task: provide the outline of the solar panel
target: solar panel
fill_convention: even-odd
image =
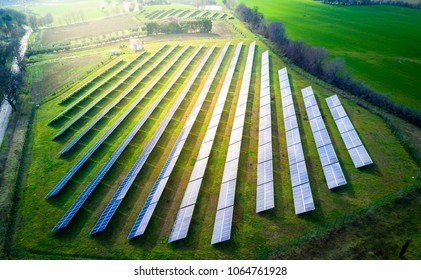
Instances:
[[[319,154],[320,160],[322,164],[322,166],[324,166],[332,164],[338,162],[338,159],[335,152],[333,147],[332,144],[328,144],[317,149]]]
[[[295,212],[298,215],[315,209],[315,208],[310,187],[309,183],[306,183],[292,188],[293,192],[293,193]]]
[[[138,174],[156,145],[187,94],[208,59],[214,50],[213,46],[201,62],[194,72],[189,82],[185,86],[173,104],[151,139],[140,155],[122,183],[96,223],[91,233],[92,234],[105,230],[106,227],[127,193]],[[173,86],[190,64],[194,58],[200,51],[203,46],[202,44],[187,60],[162,93],[161,96],[163,97],[170,91]],[[115,161],[121,153],[118,149],[118,154],[113,154],[111,158]]]
[[[289,96],[287,95],[292,95],[291,89],[289,87],[287,88],[281,89],[281,96],[284,97]]]
[[[259,136],[258,145],[263,145],[271,141],[272,136],[271,129],[272,128],[269,128],[262,130],[259,132]]]
[[[292,186],[294,187],[309,182],[309,180],[305,163],[304,161],[298,163],[290,165],[290,170]]]
[[[190,206],[185,208],[180,209],[177,215],[171,234],[169,240],[169,242],[173,242],[186,238],[189,227],[192,217],[195,205],[196,204],[194,204]]]
[[[337,120],[336,123],[339,130],[341,134],[347,132],[351,130],[354,130],[354,128],[348,117],[344,117],[342,118]]]
[[[338,162],[331,164],[323,167],[323,169],[327,183],[329,189],[335,188],[347,184],[345,177],[341,168]]]
[[[351,157],[356,168],[359,168],[363,166],[368,165],[373,163],[367,151],[363,145],[353,148],[348,150]]]
[[[301,143],[300,134],[298,128],[294,128],[294,129],[287,131],[286,134],[287,145],[288,147],[292,145],[294,145],[298,143]]]
[[[184,208],[191,205],[195,204],[197,200],[198,195],[202,181],[202,178],[201,178],[194,181],[190,181],[187,186],[186,190],[185,190],[183,198],[181,203],[180,208]]]
[[[339,119],[347,116],[347,115],[342,106],[338,106],[330,109],[333,117],[335,121]]]
[[[293,104],[290,105],[283,108],[283,115],[284,119],[295,115],[295,111],[294,106]]]
[[[211,141],[207,141],[209,142],[204,142],[203,145],[201,145],[199,152],[199,153],[196,160],[201,160],[201,159],[209,157],[212,147],[213,142]]]
[[[246,104],[238,105],[236,112],[235,117],[239,117],[240,116],[245,115],[246,111],[247,104],[245,103]]]
[[[259,185],[273,181],[273,165],[271,160],[268,161],[260,163],[258,163],[257,183],[257,185]]]
[[[259,121],[259,130],[263,130],[269,128],[271,128],[271,115],[265,115],[267,116],[262,116]]]
[[[228,49],[230,42],[226,43],[210,73],[204,87],[201,91],[191,112],[181,132],[178,137],[166,162],[158,178],[150,192],[146,201],[128,237],[129,239],[143,234],[149,222],[152,212],[149,217],[143,213],[154,211],[155,207],[159,200],[168,181],[170,175],[173,169],[188,136],[203,104],[219,68],[220,67]],[[193,181],[200,184],[201,179]],[[181,202],[183,203],[187,204],[190,202]]]
[[[233,212],[233,206],[226,208],[217,211],[214,225],[213,230],[211,245],[218,243],[226,241],[230,239],[232,222]]]
[[[66,227],[70,221],[99,183],[105,175],[127,146],[155,109],[168,92],[164,91],[155,101],[126,137],[117,149],[101,169],[95,177],[89,184],[77,199],[75,203],[71,206],[64,216],[60,220],[53,229],[53,231]],[[171,68],[174,63],[179,59],[181,54],[174,59],[172,64],[167,69]],[[185,50],[190,47],[188,45]],[[164,70],[164,75],[166,72]]]
[[[293,102],[292,95],[288,95],[282,98],[282,104],[283,108],[284,108],[291,105],[293,106]]]
[[[342,134],[341,133],[344,142],[348,150],[358,146],[362,145],[362,143],[360,139],[355,130],[350,130],[352,131],[348,131]]]
[[[256,213],[258,213],[271,209],[275,207],[274,200],[274,188],[273,181],[271,181],[271,182],[260,185],[257,186],[256,201]]]
[[[318,148],[324,146],[331,143],[331,142],[330,138],[326,129],[323,129],[313,133],[317,149]]]
[[[167,53],[161,58],[139,78],[129,87],[125,89],[123,93],[115,100],[106,107],[97,117],[62,150],[60,154],[66,153],[68,151],[87,133],[106,115],[124,99],[130,93],[134,91],[136,87],[158,67],[164,60],[175,48],[174,47]],[[127,74],[124,80],[125,81],[121,81],[115,85],[109,90],[107,91],[106,95],[117,89],[120,85],[124,85],[124,82],[138,70],[147,62],[154,57],[158,53],[156,53],[150,57]],[[145,97],[148,92],[146,92],[136,98],[135,102],[133,102],[129,109],[125,111],[124,116],[119,119],[124,119],[133,109],[133,108],[139,104],[141,100]],[[99,97],[93,105],[98,104],[102,99]]]
[[[273,159],[272,158],[272,143],[270,142],[267,143],[258,147],[258,163],[259,163]]]
[[[328,106],[330,109],[335,107],[341,105],[341,103],[338,97],[336,96],[338,95],[334,95],[328,98],[326,98],[326,99]]]
[[[309,102],[305,102],[306,106],[306,109],[310,119],[310,123],[315,141],[321,164],[322,164],[327,184],[329,189],[340,186],[346,184],[346,181],[339,163],[328,133],[323,120],[320,114],[316,100],[311,86],[302,90],[303,97],[307,100],[314,99],[314,101]],[[312,118],[309,116],[314,116],[315,108],[319,112],[316,117]]]
[[[285,130],[288,131],[294,129],[298,129],[298,125],[297,120],[295,115],[293,115],[289,117],[284,119]]]
[[[230,143],[229,143],[230,145],[234,143],[238,143],[237,142],[241,141],[242,138],[243,128],[238,128],[234,130],[232,130],[230,138]]]
[[[304,101],[305,107],[307,107],[318,106],[317,102],[314,96],[314,94],[309,94],[311,95],[306,95],[308,96],[304,98]],[[304,97],[304,93],[303,92],[303,97]]]
[[[307,108],[307,113],[308,117],[310,120],[314,118],[322,116],[321,115],[321,114],[317,105],[315,106],[307,107],[306,110]]]
[[[269,103],[268,105],[262,106],[260,106],[260,117],[269,116],[270,116],[271,112],[271,108]]]
[[[227,153],[226,162],[231,161],[235,159],[238,159],[240,156],[241,142],[237,142],[235,143],[230,145]]]
[[[234,205],[234,201],[236,184],[236,179],[230,181],[228,181],[221,184],[219,197],[217,209],[218,210]]]
[[[118,126],[125,118],[125,114],[122,115],[101,137],[78,161],[66,174],[57,184],[46,196],[47,199],[52,196],[57,195],[72,177],[97,149],[107,138]],[[166,69],[162,75],[164,75],[173,65],[184,52],[184,51],[188,49],[184,49],[180,55],[176,57],[173,61]],[[164,57],[164,58],[171,53],[176,46],[170,50]],[[141,95],[142,97],[148,93],[148,90],[145,90],[143,94]],[[152,88],[157,82],[155,79],[156,83],[152,82]]]
[[[312,129],[313,134],[314,133],[320,130],[325,129],[326,129],[324,122],[321,116],[314,118],[310,120],[310,124]]]
[[[238,60],[242,46],[242,41],[237,46],[232,58],[221,89],[216,104],[217,104],[212,113],[212,118],[223,113],[217,106],[223,107],[226,101],[229,89]],[[203,177],[206,169],[207,163],[209,158],[204,158],[196,162],[194,167],[190,178],[190,182],[199,179]],[[213,143],[216,132],[220,120],[220,116],[218,119],[218,124],[212,128],[208,126],[207,131],[203,140],[202,145],[208,141],[210,141]],[[236,167],[234,163],[224,170],[224,176],[223,180],[229,180],[226,178],[231,178],[234,169],[238,168],[238,161]],[[243,123],[237,121],[238,123],[236,128],[243,126]],[[187,234],[187,230],[186,232],[182,237],[177,239],[185,238]],[[173,231],[178,226],[177,223],[174,226]],[[183,208],[180,208],[179,212],[182,211]],[[196,189],[199,191],[200,186]],[[232,127],[236,126],[234,123]],[[238,116],[235,120],[239,119]],[[196,203],[197,199],[193,202]],[[189,219],[188,223],[191,221]],[[172,239],[169,240],[172,242]]]
[[[289,164],[295,164],[297,163],[305,160],[303,150],[301,144],[302,143],[299,143],[288,147],[288,152]]]
[[[339,100],[339,98],[335,95],[326,99],[332,115],[339,130],[342,138],[346,146],[356,168],[362,167],[373,163],[366,150],[361,140],[356,131]]]

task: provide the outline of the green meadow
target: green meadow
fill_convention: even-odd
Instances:
[[[391,6],[350,6],[328,5],[317,1],[307,0],[244,0],[246,4],[251,7],[257,6],[268,21],[282,21],[285,25],[289,37],[295,40],[305,41],[311,45],[325,47],[330,53],[332,57],[340,57],[344,58],[354,77],[363,81],[377,90],[388,95],[393,100],[417,108],[421,108],[421,47],[421,10],[417,10]]]

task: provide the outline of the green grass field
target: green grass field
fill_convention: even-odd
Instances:
[[[271,81],[273,120],[276,209],[260,215],[255,214],[255,191],[257,151],[258,107],[260,80],[260,53],[267,49],[258,42],[252,78],[240,164],[231,241],[217,246],[210,246],[210,240],[224,162],[246,58],[246,47],[243,48],[230,90],[215,142],[218,147],[212,153],[187,240],[174,244],[168,244],[168,238],[187,182],[189,178],[198,149],[203,138],[219,91],[237,40],[234,40],[216,80],[220,82],[214,84],[177,164],[168,186],[162,197],[145,235],[133,241],[128,241],[127,236],[183,124],[217,56],[206,63],[205,70],[199,76],[200,83],[196,83],[151,155],[105,233],[90,238],[89,232],[126,173],[149,140],[162,118],[205,51],[201,51],[180,81],[141,130],[66,230],[55,235],[50,230],[88,183],[155,98],[176,71],[173,69],[159,85],[98,151],[57,198],[47,200],[43,197],[76,161],[99,138],[100,133],[116,119],[129,104],[135,93],[116,110],[111,111],[106,121],[100,122],[95,128],[69,156],[60,159],[56,153],[63,147],[65,141],[51,141],[51,136],[61,128],[47,126],[48,122],[64,108],[58,104],[60,97],[47,102],[37,112],[31,141],[28,176],[20,197],[18,214],[13,239],[13,255],[25,257],[30,256],[92,258],[169,259],[221,259],[268,258],[274,248],[360,208],[404,186],[412,185],[417,167],[381,119],[350,101],[342,98],[343,103],[375,162],[374,166],[361,170],[355,169],[329,113],[324,98],[332,94],[315,85],[313,87],[324,115],[349,184],[339,190],[329,191],[326,186],[309,124],[305,116],[305,111],[300,89],[312,83],[296,73],[290,71],[307,163],[317,210],[299,217],[294,214],[286,151],[285,134],[283,126],[277,70],[285,65],[271,53]],[[101,108],[87,115],[87,120],[74,127],[73,133],[82,130],[84,126]],[[216,42],[220,51],[225,40],[204,41],[207,47]],[[159,47],[159,43],[145,46],[150,53]],[[154,75],[158,73],[171,61],[169,57]],[[180,68],[182,60],[194,51],[190,50],[174,68]],[[149,79],[140,89],[146,87],[153,79]],[[245,39],[246,46],[252,41]]]
[[[390,6],[349,6],[327,5],[317,1],[307,0],[278,0],[274,1],[258,0],[245,0],[244,2],[251,7],[258,6],[267,20],[272,21],[280,20],[284,23],[289,37],[295,40],[304,41],[314,46],[322,46],[329,50],[332,57],[343,57],[351,70],[354,77],[364,81],[375,89],[386,94],[396,101],[417,108],[421,108],[421,94],[419,90],[421,86],[421,47],[421,11],[412,9]]]
[[[382,118],[359,106],[347,97],[339,97],[375,164],[362,169],[355,168],[325,102],[325,98],[333,94],[292,69],[288,69],[316,211],[298,216],[294,213],[281,100],[277,71],[286,65],[274,54],[270,52],[270,70],[275,196],[275,208],[262,214],[255,214],[261,53],[267,50],[266,46],[244,27],[238,19],[228,20],[230,29],[239,31],[230,39],[231,45],[189,136],[183,150],[144,235],[129,241],[127,236],[167,158],[223,46],[229,40],[224,38],[207,38],[191,35],[188,40],[177,37],[151,37],[144,41],[146,52],[134,64],[140,63],[165,43],[174,46],[177,42],[181,45],[152,72],[149,76],[87,133],[68,155],[61,157],[57,154],[72,137],[83,130],[98,114],[162,56],[163,52],[142,67],[120,87],[99,103],[64,135],[56,141],[50,139],[86,106],[93,103],[105,90],[125,75],[120,73],[82,103],[80,107],[71,111],[61,120],[51,125],[47,124],[84,93],[79,93],[62,104],[60,100],[82,84],[101,74],[108,65],[101,66],[64,88],[63,76],[55,75],[44,66],[49,61],[61,61],[62,56],[78,58],[96,54],[108,55],[114,44],[93,49],[38,55],[32,58],[33,67],[39,67],[39,79],[52,79],[51,83],[38,84],[39,90],[44,90],[47,97],[36,111],[30,134],[26,157],[22,159],[24,169],[10,242],[9,258],[160,259],[266,259],[272,257],[275,249],[361,209],[404,187],[420,184],[415,179],[418,167]],[[257,49],[255,54],[240,157],[231,240],[215,247],[210,244],[225,159],[246,60],[248,44],[257,39]],[[203,138],[236,45],[240,40],[244,43],[229,91],[187,238],[174,244],[167,243],[170,233]],[[129,170],[151,138],[201,59],[213,43],[218,46],[179,108],[105,231],[99,235],[89,236],[90,231]],[[205,47],[192,62],[104,178],[65,230],[53,235],[51,230],[166,86],[186,59],[204,42]],[[313,88],[332,141],[348,182],[346,186],[331,191],[327,188],[300,90],[310,84]],[[124,112],[138,96],[186,45],[193,45],[81,168],[58,196],[48,200],[44,197],[76,162]],[[127,51],[119,57],[124,65],[135,58],[137,54]],[[78,63],[70,64],[81,72],[85,71],[83,59],[78,59]],[[63,89],[54,94],[49,84]],[[94,81],[99,84],[108,75],[104,75]]]

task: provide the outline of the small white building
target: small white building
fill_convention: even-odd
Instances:
[[[135,52],[141,50],[143,50],[143,44],[141,40],[137,38],[130,38],[130,49]]]

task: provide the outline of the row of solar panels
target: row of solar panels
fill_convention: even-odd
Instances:
[[[104,109],[100,113],[89,125],[72,140],[70,142],[60,153],[61,154],[68,152],[75,144],[99,122],[106,115],[114,108],[125,98],[131,93],[132,93],[139,84],[155,70],[159,67],[159,65],[175,50],[175,46],[163,56],[151,67],[146,71],[129,87],[115,100],[111,103]],[[123,115],[119,120],[124,120],[127,115],[142,101],[146,94],[143,94],[136,98],[132,105],[127,109]],[[159,50],[149,57],[136,68],[139,69],[154,57],[162,50],[164,46],[159,49]]]
[[[278,71],[279,80],[281,92],[283,110],[287,144],[289,164],[293,195],[295,213],[298,214],[304,213],[315,209],[306,166],[301,140],[300,134],[296,117],[294,103],[288,77],[287,69],[285,68]]]
[[[233,55],[215,106],[213,110],[211,120],[201,144],[197,158],[180,206],[169,240],[171,242],[179,240],[186,237],[200,189],[205,172],[209,157],[220,121],[234,73],[234,71],[238,61],[243,43],[241,41],[237,46]]]
[[[73,103],[73,104],[50,121],[49,125],[62,117],[68,112],[80,104],[84,100],[88,98],[93,93],[108,82],[112,80],[115,76],[120,74],[123,71],[130,65],[142,56],[144,52],[142,52],[131,61],[123,66],[116,70],[113,68],[118,68],[117,65],[121,63],[123,59],[120,59],[115,62],[99,75],[95,76],[89,81],[75,90],[60,101],[60,103],[63,103],[73,96],[77,93],[88,87],[92,86],[93,82],[100,76],[104,75],[108,75],[108,77],[100,82],[95,86],[86,91],[87,92]]]
[[[241,143],[255,48],[255,42],[250,46],[230,138],[211,243],[216,244],[230,239],[232,223],[234,199]],[[194,167],[170,236],[170,242],[182,239],[186,237],[218,126],[242,47],[242,43],[238,43],[224,80]],[[310,187],[295,111],[293,99],[286,68],[278,71],[280,84],[292,188],[296,215],[315,209]],[[274,208],[272,143],[270,101],[269,56],[265,51],[262,55],[261,88],[259,118],[259,137],[256,212]],[[228,49],[230,43],[227,43],[214,66],[180,134],[129,235],[132,238],[143,234],[189,134]],[[178,108],[214,50],[214,45],[199,65],[158,128],[104,211],[91,232],[93,234],[104,230],[123,199]],[[329,188],[336,187],[346,183],[311,87],[302,90],[305,105],[316,144]],[[101,170],[55,227],[54,230],[66,227],[84,202],[124,150],[143,124],[149,117],[202,48],[201,45],[191,57],[186,61],[173,79],[117,149]],[[345,142],[344,134],[356,133],[339,100],[336,96],[326,99]],[[358,139],[353,136],[347,146],[353,149],[363,146],[357,134]],[[189,47],[188,45],[155,81],[158,82]],[[157,83],[153,83],[147,92]]]
[[[69,123],[57,133],[53,137],[54,140],[62,135],[71,127],[77,122],[88,112],[115,90],[122,86],[127,79],[128,79],[137,71],[142,67],[144,63],[140,63],[135,67],[121,79],[109,89],[99,97],[95,99],[95,101],[84,109],[81,113],[71,120],[71,122]],[[134,59],[119,72],[120,73],[133,66],[134,62],[141,56],[145,53],[143,51],[138,57]],[[62,117],[68,110],[60,114],[49,123],[51,123]],[[104,85],[107,81],[104,81]],[[73,108],[69,108],[69,110],[71,109]]]
[[[164,99],[169,90],[166,90],[160,94],[160,95],[149,108],[148,110],[136,124],[129,133],[113,154],[108,160],[95,177],[89,184],[75,202],[66,213],[53,229],[53,231],[66,227],[70,221],[105,175],[134,137],[153,112],[158,106],[160,102]],[[169,70],[182,55],[186,51],[191,47],[189,45],[182,50],[170,64],[155,80],[152,84],[145,92],[148,92],[152,87],[158,83],[161,79]],[[186,63],[183,66],[184,70],[188,66],[188,62],[190,63],[193,58],[198,52],[196,51]],[[174,80],[170,83],[174,84],[176,82]],[[177,78],[182,74],[178,73]]]
[[[270,77],[269,76],[269,55],[268,51],[262,52],[260,98],[259,115],[259,128],[258,151],[257,180],[256,205],[256,213],[258,213],[275,207],[274,200],[274,188],[273,167],[272,144],[272,134],[271,111]]]
[[[126,113],[134,109],[133,104],[131,110],[126,110],[124,114],[115,122],[113,124],[100,138],[77,162],[65,175],[56,185],[46,196],[47,199],[52,196],[57,195],[72,177],[80,168],[90,157],[105,141],[117,128],[123,121],[127,115]],[[148,94],[153,87],[159,82],[161,77],[168,72],[171,68],[181,56],[185,49],[174,59],[172,61],[160,76],[152,82],[150,86],[138,97],[136,101],[138,101]],[[171,48],[164,56],[165,57],[171,53],[175,48]],[[132,103],[137,105],[136,102]]]
[[[341,186],[346,185],[347,183],[335,151],[321,115],[319,108],[311,86],[302,89],[302,93],[307,113],[311,126],[316,145],[326,180],[329,189],[335,188]]]
[[[337,95],[335,95],[326,99],[328,106],[338,128],[340,132],[342,138],[351,157],[355,167],[358,168],[368,165],[372,164],[373,162],[354,128]]]
[[[187,119],[185,124],[172,149],[169,156],[164,165],[157,180],[154,184],[138,217],[135,222],[133,227],[128,237],[130,239],[142,235],[145,231],[157,204],[165,188],[186,141],[208,94],[211,86],[226,54],[230,44],[228,41],[222,50],[204,85],[194,106]]]
[[[152,152],[182,102],[185,98],[194,82],[203,68],[215,48],[215,44],[209,50],[196,69],[170,109],[149,142],[142,152],[111,200],[104,211],[91,232],[93,234],[104,230],[124,198],[147,159]],[[196,51],[185,63],[164,91],[167,92],[171,89],[182,74],[192,61],[195,56],[203,48],[202,44]]]
[[[229,240],[231,235],[232,217],[234,206],[235,191],[236,187],[239,162],[242,139],[250,84],[255,50],[255,41],[249,47],[245,69],[242,80],[241,87],[236,107],[233,125],[231,131],[230,139],[225,163],[222,181],[219,195],[216,215],[212,235],[211,244],[215,244],[221,242]]]

